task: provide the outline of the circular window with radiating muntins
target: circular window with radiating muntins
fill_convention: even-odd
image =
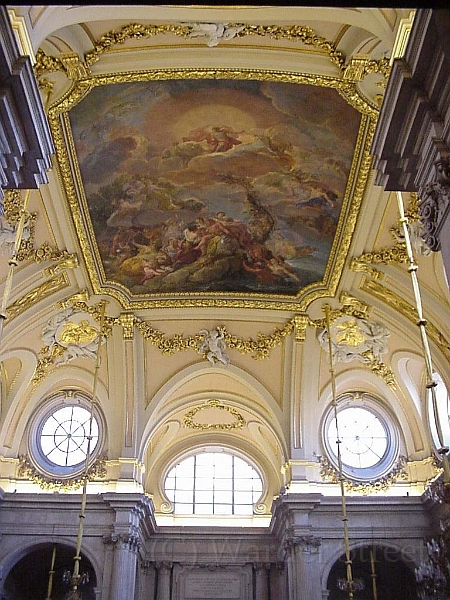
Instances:
[[[89,452],[89,465],[97,457],[103,442],[104,429],[102,416],[96,403],[92,405],[89,397],[82,392],[71,390],[65,390],[55,394],[47,399],[33,417],[31,424],[28,445],[30,456],[35,466],[40,470],[47,474],[63,478],[72,476],[77,473],[81,473],[86,465],[86,460]]]
[[[380,477],[388,472],[398,457],[399,445],[399,438],[398,431],[393,418],[378,399],[369,394],[358,392],[344,394],[338,399],[336,409],[332,406],[328,411],[325,418],[322,433],[323,440],[326,451],[333,464],[338,468],[338,450],[339,450],[344,475],[357,480],[369,480]]]

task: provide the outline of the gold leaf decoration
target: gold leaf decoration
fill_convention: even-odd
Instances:
[[[252,357],[257,360],[267,358],[270,350],[281,344],[286,336],[292,332],[295,326],[295,317],[286,323],[282,328],[276,330],[270,335],[265,335],[259,332],[256,340],[250,339],[246,340],[230,333],[225,326],[218,326],[217,329],[223,338],[228,348],[235,349],[242,354],[252,354]],[[137,327],[145,339],[158,348],[164,355],[172,355],[177,352],[193,349],[197,351],[199,344],[205,337],[201,334],[197,334],[185,337],[181,334],[177,334],[170,338],[166,337],[164,333],[152,327],[148,322],[137,322]]]
[[[399,456],[398,460],[393,466],[389,473],[382,477],[365,482],[352,480],[343,476],[344,485],[347,491],[366,495],[386,491],[399,480],[407,480],[407,460],[405,456]],[[326,457],[322,456],[319,461],[321,478],[332,483],[340,483],[339,472],[334,466]]]
[[[64,478],[51,477],[43,474],[34,467],[27,455],[21,455],[19,458],[18,477],[28,479],[37,484],[44,490],[61,490],[66,492],[76,490],[83,486],[85,480],[90,481],[97,479],[105,478],[107,474],[106,464],[107,456],[99,457],[91,466],[86,473],[80,474],[74,477]]]
[[[204,404],[196,407],[187,412],[183,420],[184,427],[197,430],[208,431],[216,430],[227,431],[235,429],[241,429],[246,423],[244,418],[236,409],[221,403],[217,400],[210,400]],[[194,421],[194,416],[202,410],[216,408],[230,413],[236,420],[230,423],[199,423]]]

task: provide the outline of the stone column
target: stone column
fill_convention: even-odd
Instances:
[[[155,596],[156,578],[156,573],[155,564],[150,561],[142,561],[140,566],[139,589],[139,600],[154,600]]]
[[[287,600],[286,591],[287,587],[286,576],[285,564],[281,562],[277,563],[272,563],[271,565],[269,585],[270,587],[270,600]]]
[[[254,566],[256,574],[255,589],[255,597],[259,600],[269,600],[269,577],[270,563],[256,563]]]
[[[124,598],[134,599],[136,578],[137,559],[138,541],[136,537],[128,534],[116,535],[117,540],[114,552],[114,557],[110,596],[110,600],[124,600]]]
[[[311,535],[295,536],[287,542],[289,586],[289,600],[322,600],[320,573],[320,550],[321,540]]]
[[[158,569],[157,586],[157,591],[156,600],[171,600],[170,596],[171,592],[170,588],[171,580],[172,563],[170,562],[164,561],[156,563],[157,571]]]

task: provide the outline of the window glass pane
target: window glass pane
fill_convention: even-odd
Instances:
[[[194,514],[212,515],[213,513],[213,505],[211,504],[202,504],[196,503],[195,505]]]
[[[56,410],[53,414],[48,417],[42,427],[39,442],[42,453],[55,465],[65,467],[78,465],[85,460],[88,448],[88,441],[87,437],[91,431],[90,453],[93,453],[98,442],[98,424],[95,418],[91,420],[90,411],[80,406],[66,406]]]
[[[213,491],[200,491],[196,490],[195,499],[196,503],[212,503],[213,501]]]
[[[233,498],[232,492],[230,491],[220,491],[216,490],[214,494],[214,502],[218,502],[223,503],[232,504]]]
[[[189,502],[193,502],[193,492],[189,491],[175,490],[175,502],[182,502],[184,503]]]
[[[193,504],[181,504],[177,503],[177,514],[187,514],[192,515],[194,512],[193,508]]]
[[[236,504],[252,504],[253,502],[253,496],[252,492],[235,492],[234,496],[234,500]]]
[[[189,501],[194,503],[194,514],[222,515],[234,513],[233,502],[238,503],[240,514],[253,515],[253,503],[260,497],[262,490],[262,481],[256,470],[240,458],[225,452],[201,452],[182,461],[171,470],[166,478],[165,487],[168,498],[174,503],[174,514],[192,514],[185,508]]]
[[[214,484],[214,489],[219,491],[222,490],[230,490],[232,487],[232,480],[233,479],[230,478],[226,479],[215,479]]]
[[[219,504],[214,504],[214,514],[219,515],[231,515],[233,510],[233,508],[231,504],[223,504],[225,505]]]
[[[177,489],[184,490],[192,490],[194,487],[194,481],[193,477],[177,477],[176,480],[176,485]]]

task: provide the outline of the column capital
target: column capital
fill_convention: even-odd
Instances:
[[[436,252],[441,250],[441,239],[442,227],[449,211],[450,205],[450,160],[447,158],[442,158],[435,163],[435,179],[425,185],[420,189],[418,194],[420,199],[419,206],[420,219],[424,227],[425,232],[423,238],[426,244],[431,250]]]
[[[313,553],[318,553],[322,542],[321,538],[316,537],[312,535],[295,535],[285,540],[285,547],[287,551],[291,551],[299,547],[301,548],[303,552],[312,554]]]
[[[169,561],[160,561],[155,563],[156,568],[160,571],[169,571],[172,569],[173,563]]]

